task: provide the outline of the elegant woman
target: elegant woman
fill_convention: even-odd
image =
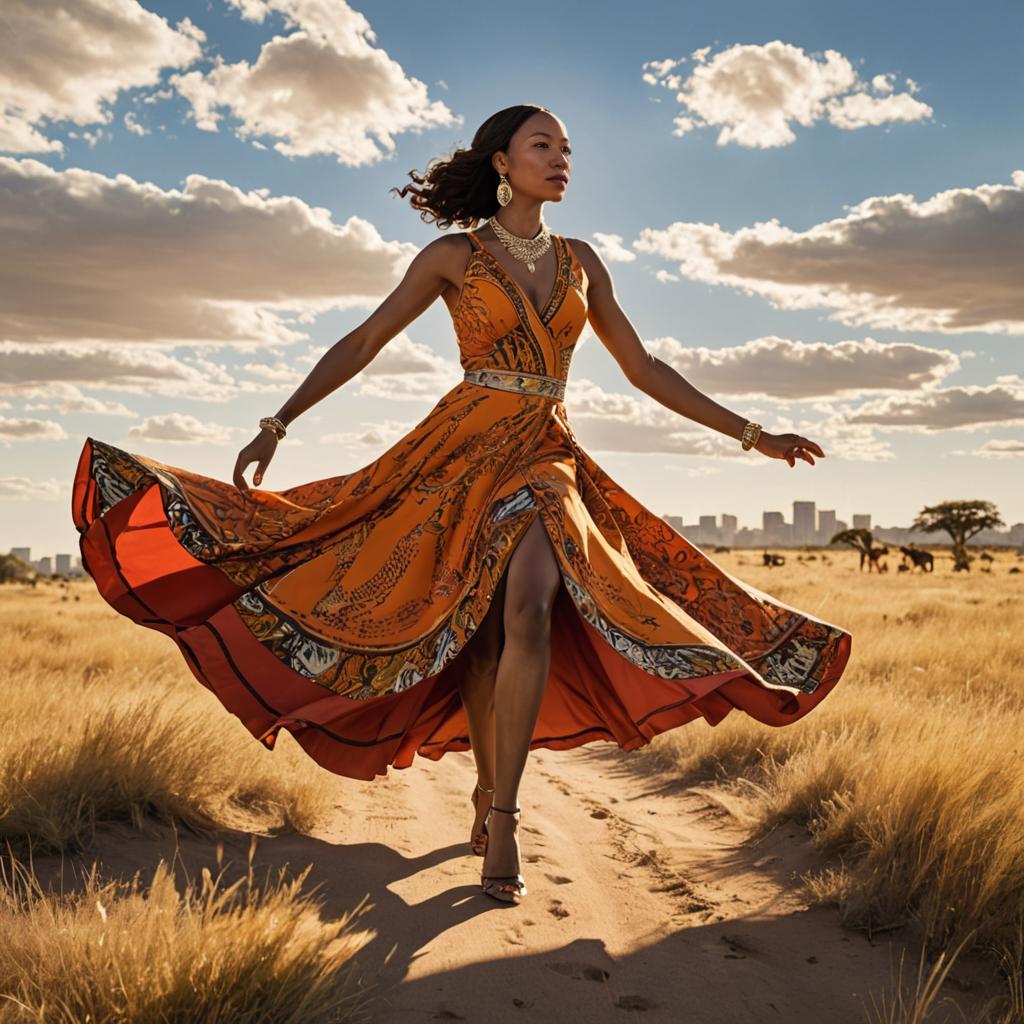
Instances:
[[[398,286],[368,318],[327,352],[292,396],[237,455],[233,485],[87,438],[75,477],[73,513],[85,565],[105,599],[127,617],[172,636],[193,673],[269,749],[283,726],[320,766],[362,780],[410,766],[416,754],[436,760],[449,751],[472,751],[477,771],[470,849],[483,857],[482,887],[496,899],[516,903],[527,892],[518,857],[518,790],[530,748],[566,749],[600,739],[632,751],[660,733],[700,717],[713,726],[736,708],[769,725],[786,726],[814,708],[841,677],[851,649],[848,632],[782,603],[732,577],[612,480],[576,441],[562,400],[573,347],[587,319],[631,383],[669,409],[734,439],[743,449],[794,465],[825,454],[814,441],[795,434],[774,435],[713,401],[647,350],[617,302],[607,268],[587,242],[550,233],[542,217],[543,203],[563,200],[573,169],[565,124],[544,107],[520,104],[500,111],[481,124],[470,147],[432,165],[397,192],[440,227],[479,227],[437,238],[416,255]],[[375,460],[354,472],[276,491],[257,488],[290,422],[355,375],[440,295],[450,310],[465,375],[418,424]],[[256,462],[252,488],[242,474]]]

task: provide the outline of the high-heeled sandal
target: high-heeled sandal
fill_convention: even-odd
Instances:
[[[485,856],[486,852],[488,833],[485,815],[485,819],[482,825],[482,831],[477,833],[471,833],[471,838],[470,843],[473,854],[480,856]],[[493,793],[494,789],[487,789],[481,786],[477,783],[471,795],[471,800],[476,811],[477,807],[477,792]]]
[[[481,886],[484,893],[500,901],[510,903],[519,903],[522,897],[528,894],[524,876],[520,873],[512,876],[481,876]],[[516,815],[520,813],[520,808],[510,810],[498,807],[492,803],[488,816],[494,811]]]

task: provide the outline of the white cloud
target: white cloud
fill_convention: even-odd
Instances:
[[[35,480],[21,476],[0,477],[0,500],[49,501],[57,500],[65,496],[71,490],[68,481],[51,478],[44,480]]]
[[[679,273],[693,280],[733,287],[765,297],[780,309],[834,308],[831,318],[845,324],[885,329],[956,333],[970,331],[1024,334],[1024,170],[1015,170],[1010,184],[949,189],[920,202],[905,194],[871,197],[852,207],[847,215],[800,232],[785,227],[774,219],[729,233],[717,224],[676,222],[663,229],[644,228],[632,247],[678,263]]]
[[[146,417],[141,423],[129,428],[128,434],[129,438],[178,443],[205,444],[226,444],[230,442],[232,433],[236,428],[200,420],[193,416],[179,413],[171,413]]]
[[[11,418],[0,416],[0,444],[8,445],[15,441],[62,440],[68,436],[58,422],[28,418]]]
[[[413,341],[402,331],[388,342],[365,368],[351,380],[355,395],[403,400],[434,400],[457,384],[463,378],[463,370],[458,362],[439,355],[427,345]]]
[[[372,164],[395,152],[394,134],[462,123],[441,101],[430,101],[425,84],[409,75],[385,51],[372,45],[376,37],[367,19],[341,0],[326,5],[322,0],[229,0],[245,19],[261,23],[270,15],[281,14],[291,33],[275,36],[263,45],[255,62],[226,63],[218,54],[212,70],[173,75],[170,81],[190,103],[197,127],[217,132],[223,108],[239,120],[234,132],[243,139],[259,135],[277,140],[273,147],[285,156],[333,155],[338,163],[354,167]]]
[[[710,47],[694,52],[695,68],[686,76],[678,70],[687,58],[645,62],[643,81],[669,89],[683,109],[674,120],[675,136],[706,127],[718,127],[718,146],[733,143],[746,147],[767,148],[787,145],[795,140],[794,124],[808,127],[825,118],[840,128],[852,129],[868,125],[922,120],[932,115],[932,108],[911,96],[917,85],[908,79],[908,93],[893,93],[889,78],[876,74],[871,86],[888,95],[872,96],[848,59],[830,48],[819,58],[794,45],[775,40],[764,44],[736,44],[707,59]]]
[[[204,400],[225,401],[238,393],[239,387],[225,369],[207,360],[195,359],[191,363],[162,349],[127,343],[122,344],[70,343],[35,344],[0,342],[0,395],[24,399],[34,398],[47,399],[63,396],[70,400],[81,393],[78,388],[112,390],[137,394],[175,396]]]
[[[67,121],[79,125],[109,124],[113,116],[109,108],[123,90],[158,84],[162,68],[185,68],[199,57],[204,34],[186,17],[172,29],[165,19],[130,0],[66,0],[60,3],[16,0],[4,4],[0,51],[0,150],[14,153],[63,151],[63,143],[49,136],[50,122]]]
[[[132,416],[137,414],[119,402],[103,400],[83,394],[81,390],[73,385],[61,382],[52,382],[46,386],[32,389],[46,400],[41,402],[27,402],[24,407],[26,411],[52,410],[64,415],[71,413],[86,413],[99,415]]]
[[[120,174],[115,178],[77,168],[57,171],[37,161],[0,157],[0,220],[4,225],[5,258],[0,266],[0,337],[19,342],[116,341],[170,345],[189,343],[256,345],[286,343],[305,337],[300,325],[326,310],[376,304],[396,285],[417,247],[384,240],[371,223],[353,215],[341,226],[332,221],[330,212],[295,197],[271,197],[267,188],[246,192],[222,181],[189,174],[182,190],[166,189]]]
[[[592,236],[596,241],[596,247],[601,256],[608,261],[621,262],[632,262],[637,258],[636,254],[623,246],[623,236],[616,234],[608,234],[600,232],[592,232]]]
[[[969,430],[989,425],[1024,422],[1024,378],[1008,375],[987,386],[962,386],[928,389],[913,395],[887,397],[865,403],[846,413],[847,422],[927,432],[961,429]]]
[[[320,439],[322,443],[339,445],[349,449],[364,449],[368,451],[384,451],[415,427],[415,423],[388,419],[381,422],[364,425],[364,429],[331,433],[324,435]]]
[[[702,390],[721,394],[771,397],[797,401],[830,396],[850,397],[870,392],[918,390],[960,369],[960,360],[954,352],[910,343],[881,343],[872,339],[809,343],[771,336],[724,348],[688,347],[670,336],[644,342],[647,350],[677,370]]]
[[[990,458],[1017,458],[1024,457],[1024,439],[989,439],[974,450],[972,454]]]

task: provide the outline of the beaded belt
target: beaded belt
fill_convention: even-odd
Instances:
[[[464,377],[465,381],[488,387],[525,394],[554,398],[559,401],[564,400],[565,388],[565,380],[544,375],[518,371],[510,371],[495,369],[466,370]]]

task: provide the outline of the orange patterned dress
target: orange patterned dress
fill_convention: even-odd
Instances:
[[[434,760],[471,747],[457,683],[458,655],[479,625],[519,539],[539,514],[559,563],[562,581],[552,612],[550,669],[531,745],[562,750],[601,739],[632,751],[660,733],[699,718],[714,726],[736,708],[770,726],[799,720],[833,689],[848,662],[851,638],[844,630],[780,602],[733,577],[611,479],[577,443],[562,400],[573,348],[587,318],[587,274],[566,238],[554,235],[557,281],[540,311],[474,233],[465,233],[473,248],[452,316],[465,375],[406,435],[361,470],[280,490],[248,490],[87,438],[76,470],[72,505],[84,565],[107,602],[131,620],[171,636],[192,672],[269,749],[284,727],[319,765],[339,775],[368,780],[412,764],[415,753]]]

